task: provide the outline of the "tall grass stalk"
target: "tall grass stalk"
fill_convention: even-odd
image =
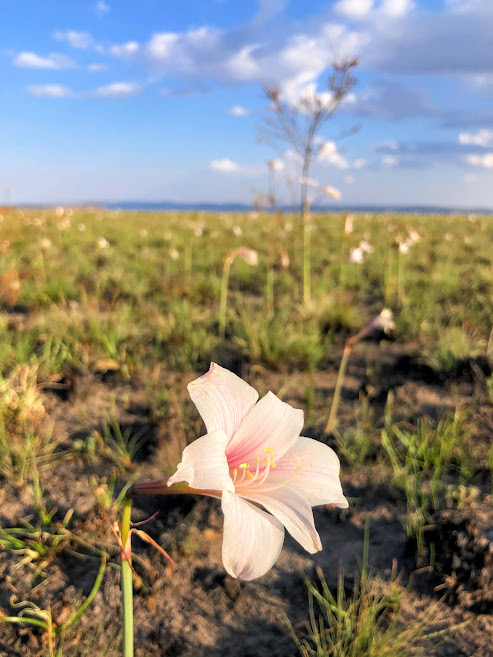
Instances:
[[[274,306],[274,269],[271,264],[267,270],[266,281],[266,305],[268,309],[272,309]]]
[[[225,335],[227,307],[227,300],[229,280],[230,270],[234,259],[230,254],[224,261],[220,292],[219,317],[219,334],[221,339],[224,339]]]

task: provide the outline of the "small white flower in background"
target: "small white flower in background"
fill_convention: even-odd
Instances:
[[[52,246],[52,241],[48,238],[43,238],[40,242],[40,248],[44,250],[47,250],[51,248]]]
[[[314,179],[305,177],[300,177],[299,180],[300,184],[301,184],[318,188],[320,185],[318,181]]]
[[[399,244],[399,251],[404,254],[406,254],[409,252],[410,246],[410,245],[407,240],[406,241]]]
[[[99,237],[97,241],[97,245],[99,249],[107,249],[110,247],[110,243],[109,242],[106,238],[102,237]]]
[[[286,221],[284,225],[284,229],[287,233],[292,232],[293,228],[293,223],[290,221]]]
[[[274,160],[269,160],[267,163],[268,167],[273,170],[282,170],[284,167],[284,163],[282,160],[276,159],[272,159]]]
[[[195,236],[197,237],[201,237],[203,234],[203,230],[200,226],[196,226],[193,231]]]
[[[286,250],[282,250],[281,253],[281,267],[285,269],[287,269],[288,268],[290,264],[290,260],[289,255]]]
[[[464,243],[467,245],[471,245],[472,241],[471,237],[469,236],[465,236],[464,239]]]
[[[42,226],[45,222],[43,218],[39,217],[35,217],[32,221],[32,225],[38,227]]]
[[[259,213],[255,211],[249,214],[250,219],[255,220],[257,220],[259,217]]]
[[[234,257],[239,257],[246,263],[251,266],[258,266],[258,252],[250,248],[244,247],[240,247],[240,248],[232,252],[234,255]]]
[[[451,233],[447,232],[444,236],[444,239],[449,242],[451,242],[453,239],[453,235]]]
[[[350,249],[349,257],[348,258],[348,262],[359,264],[363,263],[364,259],[364,253],[362,249],[358,247],[359,248],[356,248]]]
[[[140,237],[145,238],[148,236],[148,231],[146,229],[142,229],[139,234],[140,234]]]
[[[344,234],[347,235],[351,234],[353,232],[354,222],[354,215],[347,215],[345,222],[344,230]]]
[[[59,218],[61,218],[64,214],[65,211],[63,207],[62,206],[58,206],[55,210],[55,215]]]
[[[468,215],[468,219],[471,223],[475,223],[477,220],[477,216],[474,214],[470,214]]]
[[[379,315],[370,323],[369,328],[372,329],[379,329],[383,330],[386,334],[395,330],[395,323],[393,320],[393,314],[391,310],[387,308],[384,308]]]
[[[65,230],[69,228],[70,228],[71,224],[70,220],[67,218],[59,222],[58,225],[59,230]]]
[[[358,248],[362,250],[365,253],[370,254],[374,252],[374,248],[368,241],[364,240],[360,241],[359,246]]]
[[[179,252],[174,248],[173,248],[169,250],[169,255],[172,260],[178,260],[179,258]]]
[[[235,236],[240,237],[243,233],[243,232],[240,226],[236,225],[234,226],[233,226],[232,230]]]
[[[80,232],[82,232],[86,230],[86,228],[85,224],[81,223],[80,222],[77,226],[77,230]]]
[[[321,191],[335,199],[340,199],[341,197],[341,191],[334,187],[329,185],[330,186],[321,186],[320,189]]]
[[[421,236],[416,230],[412,229],[411,229],[407,232],[409,232],[409,239],[414,243],[419,243],[421,240]]]

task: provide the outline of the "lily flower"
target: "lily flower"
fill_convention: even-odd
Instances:
[[[370,254],[374,252],[374,247],[365,239],[360,241],[359,246],[358,248],[367,254]]]
[[[315,528],[312,507],[323,504],[346,508],[348,503],[343,494],[339,478],[339,461],[332,449],[320,442],[300,435],[304,420],[303,411],[290,406],[270,392],[258,402],[258,393],[247,383],[228,370],[212,362],[209,372],[189,384],[188,391],[206,425],[207,433],[186,447],[176,473],[167,480],[140,483],[134,486],[135,494],[156,494],[174,491],[166,488],[172,486],[176,492],[200,493],[221,499],[224,522],[222,557],[225,568],[230,575],[245,580],[252,580],[265,574],[276,562],[284,542],[284,527],[310,554],[322,550],[320,538]]]
[[[364,260],[365,253],[361,247],[357,247],[357,248],[350,249],[349,257],[348,258],[348,262],[353,263],[362,264]]]

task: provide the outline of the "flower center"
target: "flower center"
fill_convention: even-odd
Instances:
[[[261,456],[255,456],[256,465],[253,467],[247,462],[242,463],[229,472],[237,491],[241,489],[242,491],[250,485],[255,492],[266,492],[275,490],[283,487],[290,482],[303,466],[310,465],[308,462],[301,461],[298,457],[292,457],[291,460],[295,461],[296,465],[293,471],[287,474],[286,478],[279,481],[270,483],[267,481],[270,471],[276,467],[276,463],[273,459],[274,449],[267,447],[262,450],[264,454]],[[265,463],[266,464],[261,471],[261,466]]]

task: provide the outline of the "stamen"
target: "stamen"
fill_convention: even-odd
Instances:
[[[240,464],[239,467],[241,469],[249,469],[249,464],[245,462],[245,463]]]
[[[249,478],[251,480],[255,479],[254,478],[254,476],[249,470],[245,470],[246,474]]]
[[[265,452],[270,453],[273,457],[274,453],[274,450],[272,448],[266,447],[265,449],[264,447],[262,451]]]
[[[297,465],[293,473],[285,480],[276,485],[272,486],[268,486],[264,488],[260,488],[256,487],[255,492],[263,493],[273,491],[283,487],[288,484],[292,480],[302,467],[303,467],[304,463],[300,461]],[[257,483],[263,483],[265,480],[265,476],[264,479]],[[269,467],[265,470],[268,471]]]

